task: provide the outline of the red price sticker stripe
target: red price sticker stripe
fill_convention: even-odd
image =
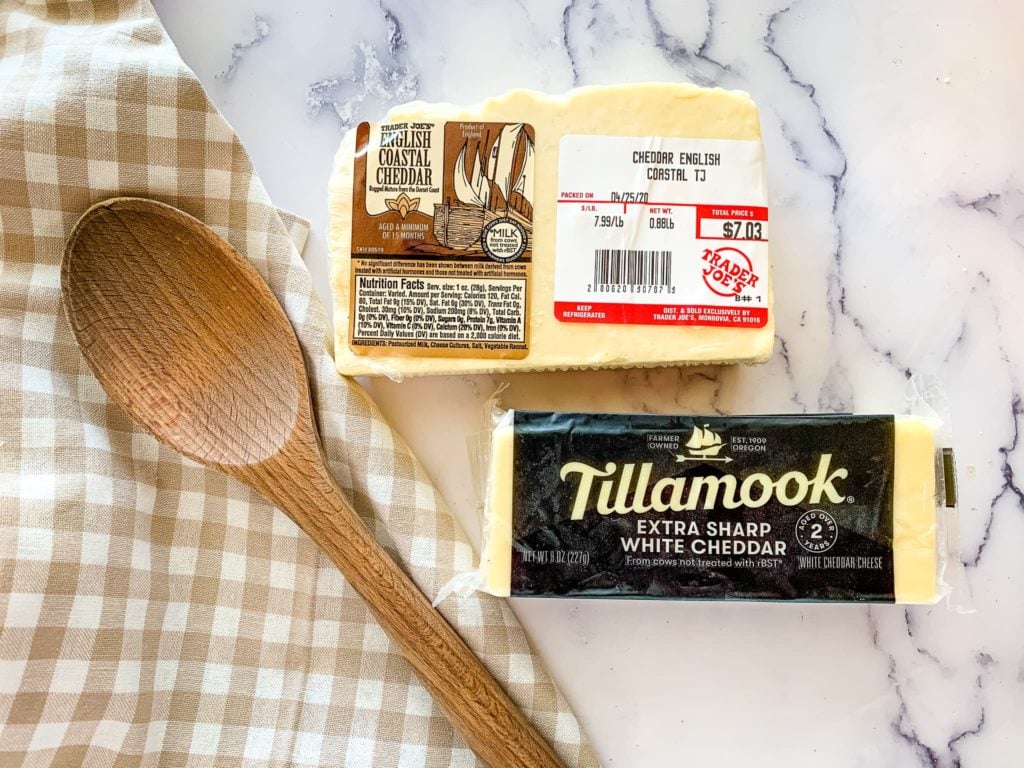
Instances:
[[[768,221],[768,207],[746,206],[700,205],[696,207],[698,219],[734,219],[758,221]]]
[[[764,207],[738,206],[706,206],[702,205],[697,207],[697,239],[714,240],[733,240],[767,242],[767,229],[768,209]]]
[[[682,305],[605,303],[555,302],[555,315],[558,320],[567,322],[622,324],[747,327],[759,328],[767,325],[768,313],[767,308],[700,305]]]

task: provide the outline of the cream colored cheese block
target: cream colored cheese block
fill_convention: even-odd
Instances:
[[[492,432],[492,437],[486,489],[484,536],[480,565],[480,571],[483,578],[483,590],[497,596],[508,597],[510,592],[513,515],[514,432],[512,420],[513,411],[508,411]]]
[[[524,359],[483,359],[463,357],[423,357],[399,355],[356,355],[349,346],[351,229],[355,132],[350,130],[340,145],[329,185],[329,246],[332,258],[332,282],[334,302],[335,358],[338,370],[345,375],[410,375],[580,368],[651,366],[721,362],[762,362],[771,355],[774,337],[770,275],[766,275],[768,319],[763,327],[603,324],[559,321],[554,315],[554,271],[560,140],[567,135],[648,136],[746,140],[761,140],[757,107],[746,93],[678,84],[643,84],[582,88],[557,97],[521,89],[468,108],[451,104],[415,102],[393,108],[385,121],[463,121],[526,122],[534,126],[536,141],[533,253],[533,272],[530,286],[529,351]]]
[[[924,420],[914,417],[897,417],[895,428],[895,456],[893,521],[894,581],[896,602],[913,604],[932,603],[937,600],[937,553],[935,441],[932,427]]]
[[[917,417],[897,416],[895,423],[895,457],[893,501],[893,546],[895,603],[930,604],[938,600],[937,572],[935,446],[933,430],[929,423]],[[480,565],[482,589],[497,596],[510,596],[513,510],[514,429],[510,410],[493,430],[486,503],[485,536]]]

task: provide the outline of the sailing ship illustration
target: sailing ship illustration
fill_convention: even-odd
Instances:
[[[523,123],[505,125],[484,160],[477,150],[469,157],[468,142],[464,143],[456,159],[453,174],[454,201],[449,198],[445,203],[435,204],[433,220],[434,233],[440,245],[457,250],[467,250],[479,241],[483,227],[489,222],[500,217],[511,217],[523,225],[527,233],[527,248],[532,248],[532,203],[533,175],[535,147]]]
[[[692,457],[701,458],[716,457],[722,449],[724,444],[720,436],[709,429],[707,423],[703,427],[695,426],[691,435],[685,445]]]

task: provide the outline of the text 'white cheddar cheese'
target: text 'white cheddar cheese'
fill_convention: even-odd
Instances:
[[[341,142],[329,186],[329,225],[337,369],[345,375],[405,375],[763,361],[770,356],[774,337],[771,278],[767,255],[769,225],[758,110],[746,93],[681,84],[643,84],[582,88],[557,97],[520,89],[471,107],[415,102],[393,108],[383,121],[351,130]]]

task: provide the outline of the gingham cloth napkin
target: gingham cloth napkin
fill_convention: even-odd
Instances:
[[[299,255],[306,225],[275,210],[238,139],[207,98],[144,2],[0,2],[0,619],[0,766],[61,766],[473,766],[477,761],[449,726],[356,595],[322,554],[284,515],[239,485],[158,445],[110,403],[85,366],[59,305],[59,266],[66,235],[91,203],[116,195],[146,195],[180,207],[211,225],[255,264],[286,308],[307,354],[324,442],[335,475],[377,535],[430,597],[473,553],[417,462],[356,385],[338,378],[324,348],[324,314]],[[443,605],[445,614],[571,766],[597,766],[573,715],[540,665],[506,604],[493,598],[453,599]]]

